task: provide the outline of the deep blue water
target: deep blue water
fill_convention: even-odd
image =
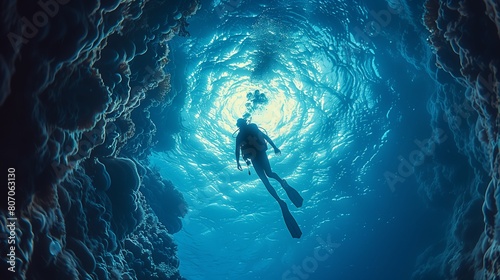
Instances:
[[[422,8],[418,3],[412,8],[397,1],[352,2],[333,1],[218,1],[203,3],[202,8],[190,21],[190,38],[175,38],[171,43],[171,69],[178,92],[186,96],[185,104],[181,111],[183,131],[177,137],[177,146],[172,152],[153,154],[150,162],[183,193],[191,209],[183,220],[183,229],[173,237],[178,242],[181,275],[189,279],[410,279],[419,257],[427,247],[443,238],[443,213],[426,205],[417,192],[418,186],[412,170],[407,174],[397,174],[402,159],[417,161],[416,170],[422,165],[412,152],[419,149],[415,141],[423,141],[433,136],[427,102],[440,86],[432,78],[430,67],[431,50],[425,43],[427,35],[418,18],[411,16]],[[292,239],[286,228],[278,206],[253,171],[251,175],[237,170],[234,155],[236,119],[249,112],[252,121],[264,129],[282,151],[281,157],[268,152],[273,170],[301,192],[305,200],[304,206],[298,210],[286,199],[303,232],[301,240]],[[266,95],[268,102],[247,109],[247,94],[257,90]],[[283,199],[287,198],[276,181],[270,180]],[[452,142],[448,140],[436,145],[436,150]],[[401,181],[393,182],[389,173],[399,177]]]
[[[499,1],[425,0],[314,0],[310,1],[258,0],[94,0],[52,0],[30,1],[0,1],[0,132],[0,166],[8,198],[0,205],[0,279],[78,279],[273,280],[374,279],[387,280],[498,279],[500,179],[499,112],[500,16]],[[287,230],[280,208],[251,167],[239,171],[235,161],[236,121],[242,117],[255,124],[281,148],[281,156],[267,151],[272,168],[305,198],[302,207],[295,207],[277,181],[270,180],[302,230],[300,239]]]

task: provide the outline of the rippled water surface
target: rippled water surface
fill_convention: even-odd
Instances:
[[[424,103],[414,103],[415,107],[401,108],[401,93],[394,81],[397,75],[416,76],[411,70],[387,67],[387,51],[382,58],[380,45],[357,41],[353,30],[370,19],[369,10],[354,2],[316,1],[266,2],[234,1],[230,3],[207,3],[190,21],[191,38],[174,40],[172,44],[172,62],[187,99],[182,111],[184,131],[178,136],[178,148],[168,154],[156,154],[151,162],[183,192],[191,210],[184,220],[184,229],[174,236],[178,243],[182,274],[189,279],[305,279],[292,269],[296,264],[309,279],[360,279],[371,275],[373,279],[388,279],[386,275],[400,275],[392,279],[403,279],[402,272],[389,273],[384,266],[391,267],[401,261],[391,253],[401,253],[401,246],[394,237],[409,233],[412,229],[408,227],[395,234],[407,210],[390,208],[397,200],[386,184],[383,174],[386,168],[397,166],[397,154],[393,154],[394,128],[401,130],[405,110],[422,110]],[[236,120],[245,114],[265,131],[282,150],[281,157],[268,152],[273,170],[301,192],[305,200],[304,206],[298,210],[289,202],[290,209],[304,233],[300,240],[292,239],[284,224],[277,204],[268,193],[253,170],[237,171],[234,155]],[[265,95],[266,102],[259,102],[249,94],[256,90]],[[281,197],[286,198],[278,183],[272,180]],[[395,54],[393,59],[407,63],[401,54]],[[386,276],[374,277],[373,271],[384,271]],[[334,249],[324,247],[324,242],[335,243]],[[385,250],[390,253],[383,257],[376,257]],[[388,48],[399,48],[387,40]],[[315,252],[324,257],[315,257]]]

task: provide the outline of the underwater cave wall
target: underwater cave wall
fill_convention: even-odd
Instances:
[[[456,200],[451,202],[453,211],[446,239],[441,247],[430,248],[424,255],[427,262],[422,264],[413,275],[414,279],[498,279],[500,275],[500,233],[498,207],[500,200],[500,163],[498,137],[499,121],[499,87],[500,75],[499,71],[500,59],[500,4],[494,0],[455,0],[451,1],[427,0],[425,4],[424,23],[430,32],[429,41],[435,52],[437,69],[436,78],[444,85],[437,98],[458,148],[473,169],[472,179],[463,176],[464,172],[453,172],[463,182],[462,186],[454,185],[455,190],[448,190],[448,194],[455,192]],[[427,187],[427,194],[432,195],[439,191],[435,185]],[[445,170],[435,170],[435,173],[447,174],[452,173]],[[437,175],[435,181],[452,179]],[[454,82],[447,82],[451,77]]]
[[[158,172],[147,167],[147,157],[156,146],[157,132],[150,110],[167,107],[176,96],[170,93],[170,75],[163,70],[168,61],[168,42],[174,35],[189,36],[187,19],[199,9],[199,1],[119,0],[42,0],[38,1],[0,1],[0,10],[0,132],[1,173],[10,190],[3,189],[0,219],[2,261],[0,265],[0,279],[180,279],[176,249],[171,234],[180,230],[187,207],[182,196],[169,181],[161,177]]]

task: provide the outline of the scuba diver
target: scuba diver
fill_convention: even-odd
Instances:
[[[290,199],[296,207],[302,207],[303,199],[298,192],[294,189],[283,179],[279,177],[276,173],[272,171],[266,151],[268,142],[274,149],[274,153],[278,155],[282,153],[279,149],[267,135],[260,131],[256,124],[250,123],[249,125],[245,119],[239,118],[236,124],[239,129],[239,132],[236,138],[236,144],[235,153],[237,164],[237,168],[241,171],[243,170],[240,163],[240,149],[248,168],[251,162],[254,167],[255,171],[269,192],[279,204],[287,227],[293,238],[300,238],[302,233],[297,223],[291,214],[286,203],[278,195],[276,191],[269,182],[268,177],[277,180],[281,185]]]

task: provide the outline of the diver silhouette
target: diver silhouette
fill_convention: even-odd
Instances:
[[[269,182],[268,177],[277,180],[281,185],[290,199],[296,207],[302,207],[303,199],[298,192],[294,189],[283,179],[279,175],[272,171],[267,154],[267,142],[274,148],[275,154],[280,155],[281,151],[268,136],[259,129],[257,125],[252,123],[248,124],[244,118],[239,118],[236,124],[239,130],[236,140],[235,157],[236,155],[237,168],[241,171],[243,170],[240,161],[240,151],[249,169],[250,161],[254,167],[255,171],[265,186],[268,191],[279,204],[287,227],[293,238],[300,238],[302,233],[297,223],[291,214],[286,203],[279,196],[276,191]]]

